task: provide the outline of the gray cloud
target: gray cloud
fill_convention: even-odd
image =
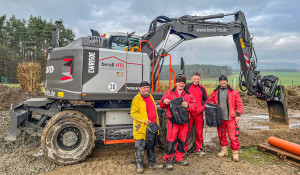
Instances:
[[[55,0],[51,1],[39,0],[22,1],[12,0],[8,1],[4,0],[0,0],[0,15],[7,14],[8,17],[15,15],[19,18],[23,18],[27,19],[32,15],[36,16],[39,15],[43,18],[56,20],[63,19],[65,25],[73,30],[77,37],[84,36],[90,34],[89,28],[95,29],[102,33],[114,31],[129,32],[136,31],[136,33],[141,35],[147,32],[150,22],[156,17],[162,15],[170,17],[179,17],[185,15],[208,15],[218,13],[230,13],[241,9],[245,14],[250,32],[254,35],[254,45],[260,62],[292,62],[300,65],[300,59],[297,53],[300,49],[300,13],[298,9],[300,5],[300,1],[294,0],[269,0],[263,1],[259,0],[245,1],[216,0],[212,1],[206,0],[196,1],[192,0],[178,1],[180,0],[168,1],[161,1],[155,0],[151,1],[141,0],[124,1],[118,0],[114,1],[94,0],[84,1],[74,0],[70,1],[64,0]],[[182,56],[186,58],[186,62],[190,64],[194,63],[228,65],[237,64],[237,55],[234,43],[231,36],[192,40],[184,43],[172,51],[174,63],[179,63],[179,58]],[[231,21],[234,17],[226,17],[220,21]]]

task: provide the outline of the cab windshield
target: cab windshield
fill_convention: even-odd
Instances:
[[[141,41],[137,38],[128,37],[124,36],[113,36],[111,40],[111,48],[117,50],[121,50],[123,51],[128,49],[131,50],[131,48],[135,47],[139,47],[139,41]]]

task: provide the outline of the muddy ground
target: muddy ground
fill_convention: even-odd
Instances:
[[[289,106],[290,126],[270,123],[267,114],[266,105],[251,97],[247,99],[246,96],[242,96],[245,106],[245,114],[243,114],[239,124],[241,129],[240,135],[239,139],[242,147],[240,154],[241,161],[237,163],[231,161],[231,157],[217,158],[216,154],[219,150],[219,144],[217,139],[216,128],[204,127],[204,141],[206,156],[200,157],[192,153],[185,156],[190,163],[189,167],[183,167],[174,162],[174,169],[172,173],[183,174],[299,174],[300,169],[294,166],[277,159],[264,159],[263,155],[253,155],[253,159],[258,161],[249,160],[246,153],[252,145],[256,146],[257,144],[266,143],[269,136],[275,136],[293,142],[300,144],[300,105],[299,103],[300,87],[296,87],[295,90],[299,95],[298,96],[290,95],[287,97],[294,102]],[[67,166],[58,166],[52,163],[45,157],[39,153],[40,147],[40,141],[38,137],[30,136],[24,133],[14,142],[6,142],[4,139],[9,129],[9,119],[8,110],[11,102],[16,105],[29,97],[42,97],[43,93],[27,93],[17,88],[8,88],[0,86],[0,125],[0,174],[44,174],[44,173],[57,175],[58,174],[135,174],[135,165],[133,164],[134,156],[134,144],[104,145],[98,140],[95,148],[91,155],[83,162],[75,165]],[[165,169],[161,170],[151,170],[146,165],[146,170],[144,174],[169,174],[170,172]],[[162,158],[164,151],[159,148],[156,149],[158,162],[162,164]]]

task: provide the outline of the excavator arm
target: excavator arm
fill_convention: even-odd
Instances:
[[[207,16],[192,16],[186,15],[179,18],[169,18],[165,16],[159,16],[151,22],[148,33],[146,33],[141,39],[150,41],[154,49],[155,54],[148,43],[142,43],[141,51],[147,53],[151,59],[154,53],[154,83],[157,79],[157,70],[161,69],[164,60],[162,60],[162,64],[158,64],[159,56],[167,54],[184,41],[200,38],[207,37],[223,36],[232,35],[235,43],[238,55],[238,60],[240,64],[240,69],[239,86],[242,91],[247,91],[247,95],[255,95],[260,100],[267,101],[269,112],[269,114],[271,121],[276,121],[288,123],[287,104],[285,99],[284,90],[282,86],[277,85],[278,79],[275,75],[261,76],[259,71],[256,70],[257,66],[257,59],[250,34],[247,25],[246,19],[242,11],[238,11],[234,13],[226,14],[221,13]],[[180,39],[168,49],[165,48],[170,35],[175,35]],[[211,21],[211,19],[216,19],[225,17],[226,16],[234,16],[234,21],[227,22]]]

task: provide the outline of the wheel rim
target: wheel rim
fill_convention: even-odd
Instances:
[[[68,127],[63,129],[62,129],[57,136],[57,145],[62,149],[68,151],[78,148],[82,141],[82,135],[79,129],[74,127]]]

